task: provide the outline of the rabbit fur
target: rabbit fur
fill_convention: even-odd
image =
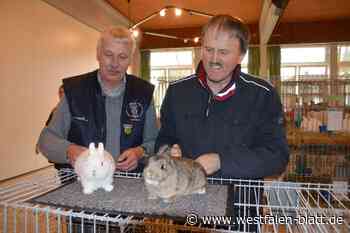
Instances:
[[[143,174],[146,189],[148,192],[148,199],[155,199],[160,198],[165,202],[172,202],[177,198],[175,197],[198,193],[205,193],[207,181],[206,175],[201,165],[195,161],[190,159],[175,157],[170,156],[170,150],[169,145],[161,148],[157,155],[150,157],[147,165],[144,169]]]
[[[115,170],[115,162],[112,156],[106,151],[104,149],[103,143],[99,143],[97,150],[94,143],[89,143],[89,149],[83,152],[77,159],[74,165],[74,169],[82,185],[84,194],[90,194],[96,190],[102,187],[105,191],[109,192],[113,190],[113,177]]]

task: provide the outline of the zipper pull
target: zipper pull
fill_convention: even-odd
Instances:
[[[207,106],[206,111],[206,117],[208,117],[210,112],[210,106],[212,97],[213,96],[209,95]]]

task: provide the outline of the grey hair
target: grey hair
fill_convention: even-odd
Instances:
[[[100,50],[101,48],[102,42],[107,38],[117,39],[124,40],[131,46],[131,53],[132,55],[135,49],[136,45],[136,44],[135,40],[131,33],[126,27],[120,26],[115,26],[117,27],[112,27],[107,29],[102,32],[97,44],[97,50]]]
[[[203,26],[202,33],[201,37],[204,38],[209,29],[215,29],[217,33],[218,32],[225,32],[230,33],[230,36],[233,37],[237,38],[239,40],[240,46],[241,54],[245,54],[247,51],[250,38],[250,34],[249,29],[242,21],[229,15],[217,15],[213,17],[212,17],[207,24]]]

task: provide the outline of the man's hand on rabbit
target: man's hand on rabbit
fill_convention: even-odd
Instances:
[[[119,170],[124,171],[128,171],[136,169],[138,165],[138,160],[142,157],[144,153],[144,149],[141,147],[136,147],[125,150],[120,156],[119,155],[116,165],[116,169]]]
[[[82,153],[83,152],[88,149],[88,148],[74,144],[72,144],[68,146],[67,151],[67,157],[69,161],[69,162],[73,167],[76,160]]]
[[[220,159],[219,155],[215,153],[206,153],[208,154],[203,154],[199,156],[196,160],[204,169],[207,175],[210,175],[214,173],[219,170],[221,166]]]

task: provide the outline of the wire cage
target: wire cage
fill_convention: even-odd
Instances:
[[[61,170],[56,174],[45,176],[35,176],[13,184],[4,184],[0,186],[0,232],[7,232],[39,233],[37,232],[54,233],[91,232],[95,233],[122,232],[162,232],[166,233],[185,232],[326,232],[350,233],[350,186],[338,187],[332,184],[322,184],[287,182],[227,179],[215,178],[208,178],[208,183],[215,184],[228,185],[232,190],[228,203],[232,207],[230,213],[225,216],[199,216],[194,213],[189,214],[183,221],[164,218],[157,218],[134,216],[126,214],[113,215],[101,211],[93,212],[33,203],[28,200],[60,187],[76,178],[74,172],[70,170]],[[142,179],[141,175],[136,173],[116,173],[114,178],[129,179]]]
[[[288,142],[290,150],[290,161],[287,170],[287,180],[294,181],[324,183],[330,183],[334,181],[349,181],[350,177],[350,79],[338,77],[323,78],[307,75],[292,79],[280,81],[280,77],[271,81],[279,91],[285,115]],[[333,118],[334,114],[338,114],[338,117],[332,124],[330,119]],[[331,126],[336,121],[338,127]]]
[[[316,76],[300,76],[298,80],[294,80],[274,81],[275,80],[279,80],[279,78],[271,80],[277,88],[278,87],[281,95],[282,103],[285,108],[293,108],[297,104],[301,104],[305,107],[314,104],[314,107],[327,107],[332,106],[345,107],[349,107],[350,103],[350,79],[338,78],[338,77],[330,79],[320,79]]]
[[[330,183],[334,181],[343,181],[350,182],[350,145],[342,144],[308,144],[302,143],[298,145],[290,145],[290,160],[287,169],[287,180],[292,181],[320,183]]]

